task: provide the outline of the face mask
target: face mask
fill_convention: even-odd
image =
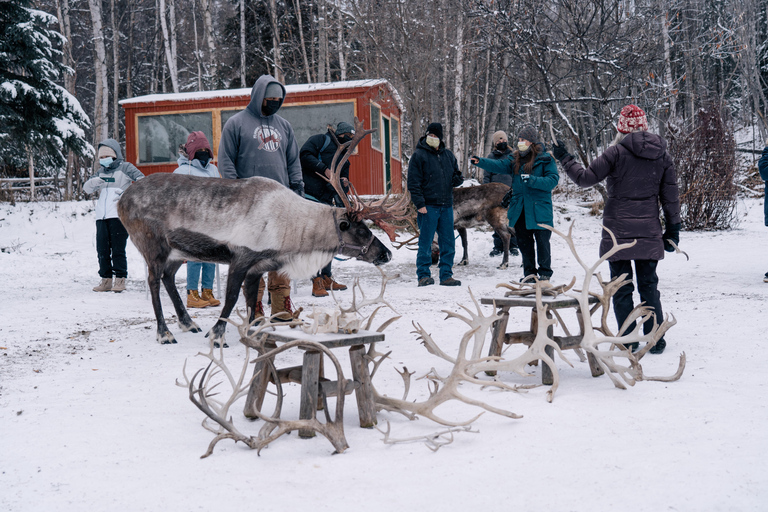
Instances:
[[[519,142],[518,143],[518,149],[520,152],[521,153],[526,153],[530,147],[530,144],[521,141]]]
[[[426,136],[426,143],[431,147],[435,149],[439,147],[440,142],[439,138],[431,135]]]
[[[351,140],[352,138],[352,137],[346,134],[338,137],[338,140],[340,144],[343,144]]]
[[[496,148],[498,151],[502,151],[502,152],[506,150],[508,146],[507,142],[503,141],[496,144]]]
[[[262,108],[262,113],[266,116],[270,116],[274,114],[279,110],[282,101],[276,100],[271,100],[267,99],[265,104]]]
[[[195,159],[199,160],[203,167],[206,167],[208,163],[210,160],[210,155],[207,151],[203,150],[201,151],[197,151],[194,156],[194,160]]]
[[[115,160],[111,157],[107,157],[105,158],[101,158],[100,157],[99,162],[101,166],[106,168],[110,166],[113,162]]]

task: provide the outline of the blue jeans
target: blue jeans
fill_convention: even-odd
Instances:
[[[452,207],[444,207],[426,206],[427,214],[417,213],[417,222],[420,232],[417,256],[417,277],[420,279],[431,276],[430,268],[432,260],[431,253],[432,243],[436,232],[438,236],[439,255],[439,272],[440,282],[452,277],[452,269],[455,255],[454,216]]]
[[[207,263],[187,261],[187,290],[198,290],[198,283],[200,279],[201,269],[202,271],[202,289],[212,289],[215,275],[215,264],[211,263]]]

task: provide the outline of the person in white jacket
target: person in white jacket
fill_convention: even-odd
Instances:
[[[124,160],[119,143],[113,139],[106,139],[98,144],[99,168],[95,175],[85,182],[83,189],[88,194],[99,192],[99,197],[96,206],[96,243],[101,281],[93,290],[97,292],[121,292],[125,290],[125,281],[127,277],[127,269],[126,246],[128,234],[118,217],[117,203],[125,189],[133,182],[144,177],[140,170]]]
[[[220,178],[221,176],[216,166],[211,163],[213,155],[209,141],[202,131],[195,131],[190,134],[185,145],[180,151],[180,156],[177,162],[179,166],[173,173],[212,178]],[[209,306],[220,306],[220,301],[213,296],[212,288],[215,274],[215,264],[202,262],[187,261],[187,308],[203,308]],[[198,285],[202,274],[202,292],[198,292]]]

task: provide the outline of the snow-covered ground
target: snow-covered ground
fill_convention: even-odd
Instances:
[[[205,366],[198,352],[208,348],[203,334],[181,333],[175,323],[169,324],[180,343],[166,347],[156,343],[154,316],[145,290],[143,261],[130,242],[128,290],[121,294],[91,292],[98,280],[93,202],[0,205],[0,485],[0,511],[60,510],[172,511],[237,509],[400,510],[630,510],[635,511],[768,510],[768,392],[762,348],[768,335],[768,285],[761,280],[768,267],[768,229],[763,225],[762,200],[749,199],[739,203],[740,225],[724,233],[682,233],[681,247],[691,256],[670,255],[658,266],[663,305],[678,321],[667,335],[667,352],[642,359],[647,375],[671,375],[683,350],[689,362],[679,382],[641,382],[625,391],[615,388],[607,377],[594,378],[573,352],[566,353],[574,368],[558,360],[561,382],[552,404],[546,401],[547,386],[516,394],[462,386],[463,393],[524,416],[513,420],[486,412],[473,425],[477,433],[456,433],[454,442],[433,453],[421,443],[385,445],[378,431],[358,428],[353,397],[347,399],[345,430],[350,449],[338,456],[324,437],[302,440],[295,433],[278,439],[260,454],[224,439],[209,458],[200,460],[213,436],[201,427],[202,415],[176,383],[186,359],[189,371]],[[445,375],[449,367],[417,342],[411,322],[419,322],[448,353],[455,352],[466,326],[440,312],[472,305],[467,284],[477,297],[500,295],[495,285],[521,276],[520,257],[511,257],[511,270],[496,270],[499,259],[490,259],[491,234],[471,230],[470,266],[454,268],[462,287],[416,287],[414,251],[398,250],[384,271],[401,277],[391,282],[385,295],[403,317],[387,329],[380,351],[393,351],[373,379],[379,392],[400,398],[403,384],[395,370],[407,366],[418,378],[433,368]],[[601,222],[579,207],[557,203],[556,226],[563,230],[575,219],[575,243],[587,261],[596,260]],[[336,280],[350,284],[357,275],[367,291],[377,294],[380,274],[370,265],[348,261],[335,263]],[[411,422],[395,414],[379,413],[380,425],[390,422],[393,438],[428,435],[442,428],[427,419]],[[554,282],[562,283],[583,275],[561,239],[553,237]],[[292,297],[297,306],[330,305],[332,300],[311,298],[309,282],[302,282]],[[480,412],[462,403],[450,403],[437,411],[459,421]],[[238,367],[245,353],[229,326],[227,360]],[[285,418],[298,416],[298,385],[286,385]],[[539,368],[531,367],[533,378],[501,373],[500,379],[511,384],[540,383]],[[205,333],[213,324],[219,308],[192,312]],[[425,380],[413,381],[409,399],[422,400],[429,396]],[[251,434],[261,426],[243,420],[238,403],[232,410],[238,425]],[[510,328],[527,326],[528,312],[514,312]],[[163,294],[166,318],[174,314],[169,299]],[[182,268],[176,280],[183,293],[185,272]],[[352,296],[348,290],[337,295],[346,302]],[[506,355],[522,353],[516,345]]]

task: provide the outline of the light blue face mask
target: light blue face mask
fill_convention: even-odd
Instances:
[[[98,159],[101,166],[106,168],[110,166],[113,162],[115,160],[111,157],[108,157],[104,158]]]

